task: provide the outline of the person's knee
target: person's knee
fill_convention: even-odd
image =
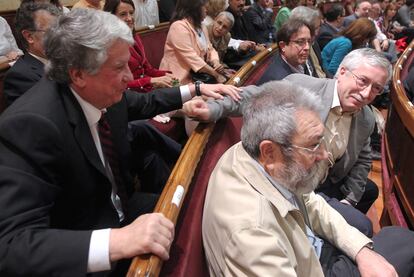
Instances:
[[[370,200],[373,202],[378,198],[379,194],[379,190],[377,185],[372,180],[368,179],[365,191],[364,196],[365,199]]]

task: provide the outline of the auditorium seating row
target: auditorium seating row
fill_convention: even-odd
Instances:
[[[203,252],[201,233],[201,221],[205,195],[209,177],[217,161],[228,148],[240,140],[241,118],[226,118],[215,123],[203,124],[199,125],[189,139],[182,152],[163,191],[154,212],[161,212],[176,224],[176,236],[170,250],[170,258],[164,265],[156,255],[143,255],[134,259],[127,276],[201,276],[209,276]],[[276,52],[277,47],[274,45],[268,49],[258,54],[246,63],[228,83],[238,86],[254,84],[262,75]]]
[[[396,225],[406,227],[414,231],[414,171],[412,165],[414,153],[414,107],[407,97],[402,82],[407,77],[408,71],[414,60],[414,42],[412,42],[398,60],[393,71],[391,93],[392,104],[389,110],[384,134],[382,142],[382,172],[384,203],[384,208],[380,223],[382,226],[391,225]]]

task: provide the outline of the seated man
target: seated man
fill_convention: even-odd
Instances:
[[[279,51],[274,58],[257,83],[259,85],[272,80],[280,80],[293,73],[300,73],[317,77],[316,72],[308,61],[312,42],[313,30],[307,23],[302,20],[294,19],[288,21],[281,27],[277,33],[277,40]]]
[[[324,105],[320,115],[326,126],[324,143],[329,154],[329,159],[323,162],[320,170],[325,172],[320,179],[321,184],[318,190],[332,206],[342,214],[348,222],[368,236],[372,236],[372,225],[368,218],[364,215],[378,197],[378,188],[368,177],[371,165],[371,159],[370,136],[374,129],[375,120],[372,112],[367,105],[378,95],[382,92],[384,85],[388,83],[391,76],[391,66],[388,60],[375,50],[368,48],[353,50],[344,58],[336,74],[336,79],[321,79],[298,74],[289,75],[286,79],[298,86],[301,86],[321,95]],[[214,121],[222,117],[230,115],[240,115],[243,108],[249,101],[251,96],[261,91],[258,87],[250,86],[243,89],[243,100],[237,103],[227,97],[222,101],[211,101],[207,103],[197,100],[188,102],[184,108],[188,115],[192,117],[197,117],[201,120]]]
[[[345,10],[342,4],[336,3],[331,5],[329,9],[324,13],[325,20],[321,25],[319,34],[317,37],[317,41],[322,51],[327,43],[334,38],[336,34],[340,31],[343,25],[344,16],[345,14]]]
[[[22,95],[39,81],[44,74],[44,67],[47,61],[43,44],[44,37],[45,33],[55,21],[60,12],[54,5],[46,3],[23,3],[16,12],[16,25],[17,39],[24,48],[24,54],[11,68],[6,74],[4,81],[4,93],[7,106],[11,105],[14,101]]]
[[[0,116],[0,238],[0,276],[84,276],[88,273],[110,270],[113,264],[116,276],[122,276],[122,260],[146,253],[153,253],[164,259],[168,259],[168,250],[173,237],[173,224],[160,214],[139,215],[152,211],[157,196],[135,192],[129,171],[131,153],[127,135],[127,120],[150,118],[157,114],[181,108],[183,103],[197,93],[213,96],[219,91],[237,91],[234,87],[222,85],[194,85],[163,89],[145,94],[128,91],[124,92],[132,76],[128,66],[130,45],[134,42],[131,32],[127,25],[112,14],[90,9],[75,9],[68,14],[60,17],[56,25],[46,33],[45,42],[46,55],[49,61],[46,71],[47,78],[43,78]]]
[[[250,27],[248,31],[250,39],[257,43],[272,43],[276,41],[276,32],[272,22],[273,12],[271,7],[273,6],[273,0],[258,0],[252,5],[251,5],[244,15],[249,22],[251,22]]]
[[[324,126],[318,114],[323,108],[321,99],[311,92],[284,81],[268,82],[259,89],[260,93],[252,97],[243,112],[242,141],[226,151],[217,164],[210,178],[204,206],[202,226],[203,242],[211,276],[297,276],[301,277],[336,276],[358,277],[363,276],[411,276],[414,272],[414,233],[406,229],[395,227],[385,228],[371,240],[350,225],[318,195],[313,192],[320,178],[319,165],[328,155],[323,146],[324,134]]]

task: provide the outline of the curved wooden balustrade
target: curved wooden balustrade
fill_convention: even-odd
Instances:
[[[199,124],[199,125],[190,137],[179,158],[169,178],[157,204],[153,212],[161,212],[175,224],[176,224],[182,205],[195,171],[202,155],[209,138],[215,127],[215,123]],[[158,276],[162,266],[162,262],[156,255],[143,255],[134,258],[128,272],[127,276],[131,277],[146,276]],[[247,62],[227,83],[237,86],[241,86],[259,67],[264,61],[276,52],[277,47],[276,44],[259,53]]]
[[[409,66],[413,63],[414,57],[414,40],[407,48],[396,63],[393,71],[391,93],[392,105],[389,110],[385,132],[383,138],[383,151],[382,155],[383,181],[384,205],[384,211],[381,217],[381,225],[397,225],[413,229],[414,225],[414,176],[412,166],[412,159],[414,152],[414,109],[413,105],[408,99],[402,82],[406,77]]]

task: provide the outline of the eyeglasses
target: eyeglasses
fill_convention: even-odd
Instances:
[[[367,78],[363,76],[359,76],[353,73],[351,70],[347,69],[352,75],[355,81],[358,88],[362,90],[367,88],[367,87],[371,86],[371,93],[375,95],[379,95],[383,92],[384,88],[384,87],[378,84],[373,83],[372,81]]]
[[[312,45],[312,40],[310,39],[299,39],[297,40],[293,40],[289,41],[292,42],[298,45],[299,47],[303,48],[307,45],[306,44],[310,45],[308,46]]]
[[[320,143],[316,144],[313,148],[310,148],[299,146],[292,144],[291,147],[297,149],[302,150],[309,155],[314,156],[316,155],[317,151],[319,151],[324,140],[324,137],[322,137],[319,142]]]

